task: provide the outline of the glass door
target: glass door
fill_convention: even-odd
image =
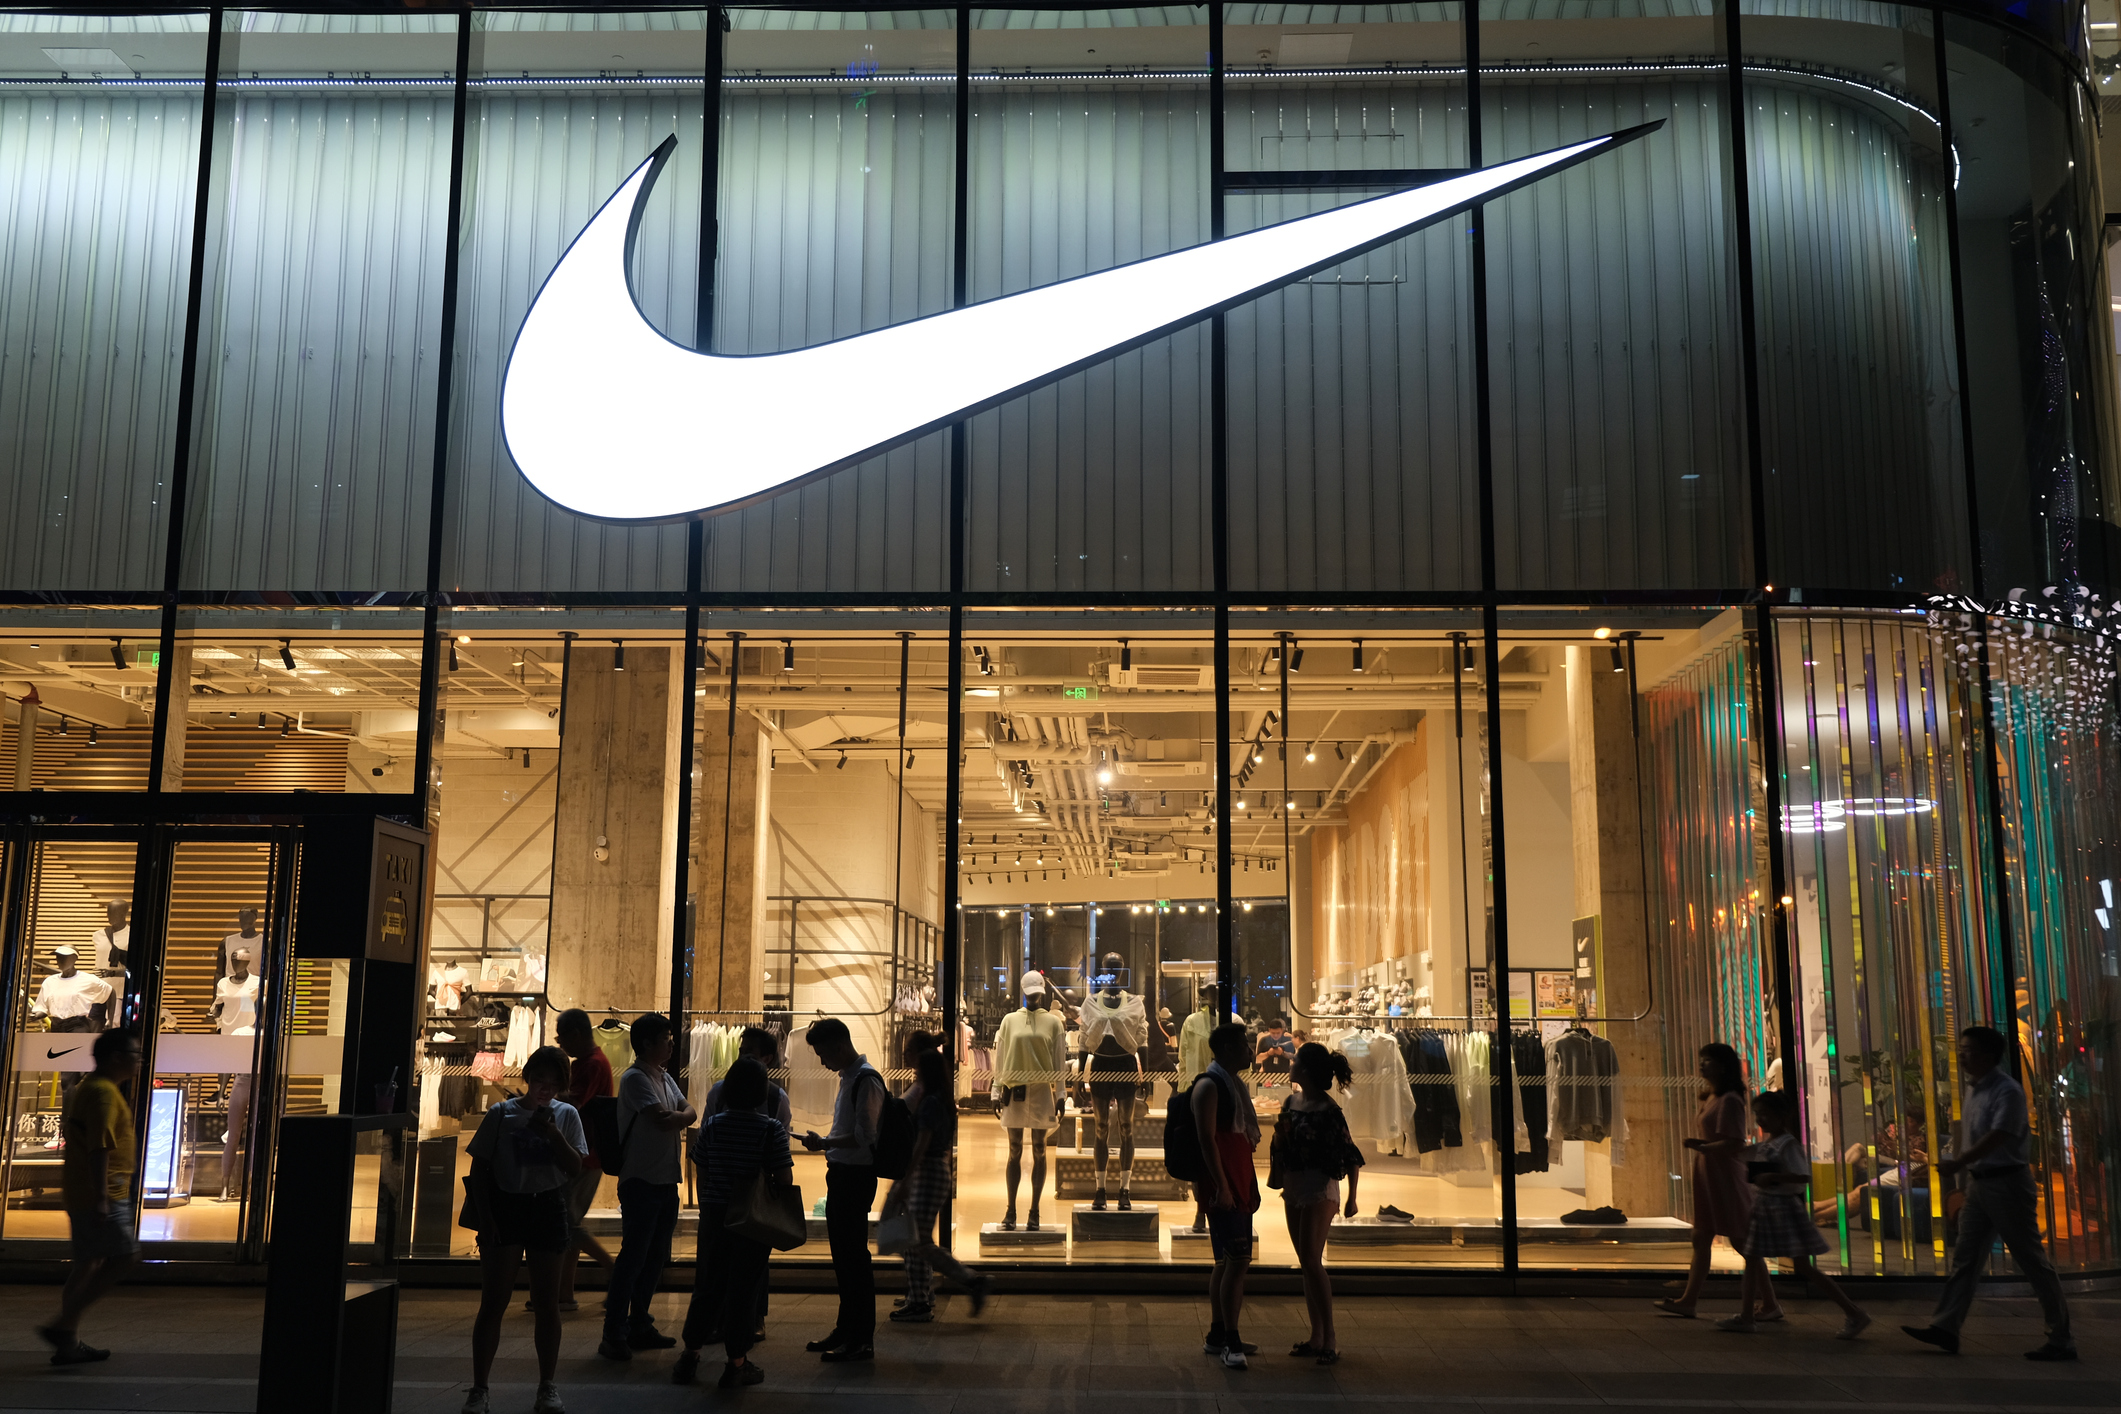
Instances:
[[[20,836],[9,843],[7,908],[8,1006],[6,1081],[7,1144],[0,1158],[0,1251],[24,1257],[69,1238],[62,1194],[63,1162],[60,1115],[66,1097],[93,1067],[90,1053],[96,1032],[136,1018],[140,1008],[140,949],[136,947],[135,893],[144,853],[141,832],[89,831]]]

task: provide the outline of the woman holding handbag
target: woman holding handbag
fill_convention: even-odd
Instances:
[[[940,1049],[923,1049],[912,1057],[920,1092],[916,1116],[917,1130],[905,1176],[893,1185],[880,1213],[886,1225],[896,1218],[911,1225],[903,1250],[907,1277],[906,1303],[890,1315],[892,1322],[925,1323],[934,1320],[933,1295],[934,1269],[939,1267],[968,1290],[973,1316],[982,1314],[992,1280],[971,1270],[932,1240],[936,1216],[951,1192],[956,1111],[952,1101],[948,1059]],[[887,1245],[880,1224],[879,1247]]]
[[[1332,1089],[1353,1084],[1349,1059],[1312,1041],[1296,1049],[1288,1075],[1294,1094],[1283,1104],[1271,1142],[1269,1186],[1282,1190],[1288,1228],[1299,1262],[1311,1327],[1309,1337],[1292,1348],[1290,1355],[1330,1366],[1339,1361],[1331,1284],[1323,1258],[1333,1218],[1342,1213],[1352,1221],[1358,1211],[1357,1193],[1363,1156],[1352,1138],[1345,1115],[1332,1097]],[[1344,1205],[1341,1196],[1342,1180],[1347,1184]]]
[[[721,1307],[713,1323],[721,1334],[727,1361],[717,1386],[724,1389],[760,1384],[764,1371],[747,1356],[753,1344],[757,1286],[772,1250],[767,1242],[728,1226],[732,1207],[749,1208],[755,1187],[784,1190],[793,1178],[787,1130],[779,1121],[758,1112],[768,1096],[767,1070],[756,1059],[734,1061],[721,1083],[722,1111],[708,1118],[699,1135],[699,1295],[711,1269],[719,1281]],[[689,1316],[686,1345],[672,1373],[675,1383],[692,1383],[700,1360],[699,1334]]]

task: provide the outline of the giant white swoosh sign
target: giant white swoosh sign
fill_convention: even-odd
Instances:
[[[504,376],[501,421],[510,452],[523,475],[547,498],[584,517],[617,522],[670,521],[723,512],[884,451],[1083,367],[1442,220],[1653,131],[1662,120],[1263,229],[809,348],[770,355],[716,356],[685,348],[660,335],[641,314],[630,289],[630,251],[642,209],[676,139],[667,139],[609,198],[554,268],[523,321]]]

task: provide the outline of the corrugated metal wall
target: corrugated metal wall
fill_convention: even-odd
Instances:
[[[247,98],[234,103],[229,140],[216,155],[222,231],[201,339],[200,435],[187,515],[182,579],[187,587],[214,589],[417,589],[425,587],[452,107],[445,99],[358,97]]]
[[[1492,207],[1493,374],[1503,584],[1533,588],[1724,588],[1742,576],[1743,519],[1718,84],[1491,84],[1490,152],[1517,153],[1662,115],[1669,126],[1640,145]],[[447,164],[446,99],[246,97],[232,101],[204,359],[198,525],[187,549],[187,585],[237,589],[414,589],[423,575]],[[153,586],[196,131],[183,100],[16,98],[0,109],[7,241],[0,273],[0,447],[6,448],[10,585],[85,589]],[[1778,545],[1813,583],[1876,584],[1878,526],[1931,514],[1923,571],[1956,541],[1937,176],[1908,155],[1904,134],[1856,100],[1758,80],[1753,192],[1759,228],[1769,447],[1780,479]],[[1232,318],[1233,583],[1245,589],[1432,589],[1475,583],[1466,247],[1447,227],[1265,300]],[[498,436],[498,383],[518,320],[559,252],[633,165],[672,131],[681,139],[642,228],[638,284],[648,317],[680,342],[694,338],[701,133],[696,92],[484,96],[473,106],[444,583],[470,591],[681,590],[684,530],[600,526],[552,509],[516,473]],[[793,347],[932,312],[949,301],[951,99],[941,87],[869,95],[732,88],[724,114],[717,346],[727,353]],[[1209,585],[1207,342],[1196,328],[975,419],[968,586],[989,591],[1202,589]],[[972,295],[990,297],[1206,239],[1207,141],[1204,85],[978,87],[974,90]],[[753,591],[937,590],[944,586],[946,439],[940,435],[713,525],[708,586]],[[1230,96],[1232,167],[1282,162],[1260,143],[1301,133],[1305,166],[1385,146],[1390,164],[1453,165],[1463,150],[1452,85],[1431,90],[1246,88]],[[1232,230],[1298,213],[1317,197],[1233,196]]]
[[[1735,587],[1744,577],[1746,470],[1740,435],[1743,412],[1726,224],[1728,139],[1719,84],[1707,83],[1490,85],[1485,130],[1491,162],[1663,118],[1665,127],[1601,161],[1558,174],[1490,207],[1489,279],[1498,577],[1504,587],[1534,589]]]
[[[1908,591],[1963,590],[1971,585],[1963,483],[1963,452],[1953,339],[1943,163],[1915,148],[1899,126],[1813,90],[1753,79],[1746,85],[1752,143],[1755,306],[1759,320],[1763,450],[1769,500],[1770,556],[1784,582]]]
[[[156,590],[162,587],[165,528],[163,485],[173,450],[194,200],[200,97],[12,96],[0,98],[0,522],[0,584],[13,589]]]
[[[473,591],[683,591],[686,531],[678,526],[617,527],[585,521],[548,503],[517,473],[502,441],[498,417],[500,383],[516,330],[551,267],[589,218],[628,174],[667,136],[678,134],[678,154],[662,172],[639,229],[634,277],[636,297],[650,321],[680,344],[694,341],[699,266],[702,116],[697,92],[655,95],[487,97],[474,104],[459,307],[452,463],[443,583]]]
[[[969,427],[970,497],[966,578],[971,589],[1000,592],[1095,589],[1211,588],[1207,328],[1196,326],[1081,372],[974,419]],[[1200,243],[1209,237],[1208,108],[1203,84],[1114,88],[981,88],[974,92],[970,183],[971,299],[986,299]]]

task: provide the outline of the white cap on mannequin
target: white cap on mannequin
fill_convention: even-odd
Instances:
[[[1047,984],[1042,974],[1036,971],[1030,971],[1023,975],[1020,989],[1024,994],[1043,993],[1047,991]]]

